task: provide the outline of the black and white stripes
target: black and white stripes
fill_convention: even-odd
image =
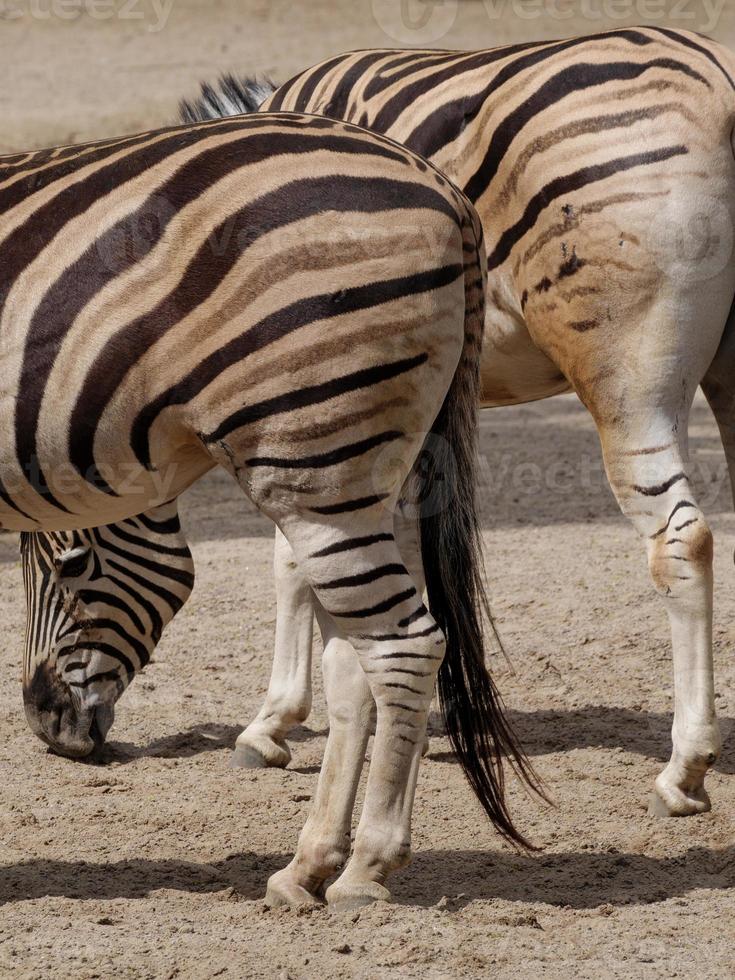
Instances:
[[[0,350],[9,397],[0,401],[0,429],[11,437],[0,447],[1,523],[25,531],[23,554],[30,611],[24,687],[27,714],[34,731],[60,751],[81,756],[106,737],[118,698],[192,588],[192,568],[174,515],[133,517],[177,496],[208,469],[221,464],[288,537],[325,612],[354,643],[381,716],[364,851],[372,853],[366,877],[394,869],[395,813],[400,813],[399,859],[405,860],[418,755],[435,677],[447,652],[439,683],[456,704],[449,728],[468,779],[502,834],[522,842],[504,804],[502,772],[503,753],[531,778],[485,667],[481,623],[482,593],[474,496],[474,441],[486,271],[481,223],[470,203],[435,168],[397,144],[346,123],[280,112],[181,127],[116,141],[0,162],[0,192],[8,206],[0,215]],[[432,612],[421,602],[418,571],[409,570],[393,531],[399,497],[432,430],[443,450],[433,452],[425,487],[442,495],[442,506],[421,521],[422,557],[438,567],[449,553],[459,565],[450,582],[440,567],[427,575]],[[396,676],[404,666],[415,682],[397,698]],[[345,836],[328,814],[323,832]],[[426,663],[425,677],[414,672],[417,657]]]
[[[726,326],[735,291],[735,143],[735,57],[719,44],[685,31],[645,26],[556,41],[530,42],[476,52],[381,50],[348,52],[300,72],[262,102],[262,111],[299,109],[366,125],[425,155],[466,192],[480,213],[487,243],[489,269],[481,384],[483,406],[516,404],[574,390],[589,409],[600,434],[608,477],[624,512],[634,521],[646,545],[653,582],[668,606],[672,631],[677,695],[672,760],[657,781],[652,810],[681,815],[709,808],[703,777],[719,750],[712,669],[712,537],[688,479],[686,422],[693,394],[701,383],[715,410],[735,487],[732,317]],[[254,734],[260,754],[277,762],[283,751],[268,753],[268,725],[283,744],[288,725],[269,694],[261,712],[237,741],[243,749]],[[308,662],[307,634],[292,638],[278,628],[272,691],[284,690],[281,663]],[[303,591],[296,575],[283,575],[279,603],[288,610]],[[249,111],[256,99],[247,82],[227,88],[241,111]],[[674,537],[662,532],[679,506],[690,510]],[[204,119],[212,108],[205,100],[188,106],[189,113]],[[308,703],[308,689],[296,691],[292,682],[288,702]],[[303,684],[304,670],[291,675]]]
[[[86,716],[67,738],[72,754],[87,754],[95,739],[103,741],[113,719],[113,704],[139,670],[147,664],[164,629],[188,598],[195,582],[192,557],[181,530],[176,504],[170,503],[115,525],[74,532],[22,533],[21,550],[28,611],[24,665],[26,713],[33,729],[48,741],[49,731],[61,735],[61,714],[76,718],[84,690],[96,690],[97,704],[91,707],[94,725]]]

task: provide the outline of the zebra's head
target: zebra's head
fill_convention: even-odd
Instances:
[[[60,754],[77,758],[87,755],[104,742],[114,719],[115,704],[137,672],[147,664],[164,628],[189,597],[195,580],[192,557],[182,533],[175,502],[169,503],[130,520],[85,531],[22,534],[21,549],[28,614],[23,676],[23,691],[26,716],[33,732]]]

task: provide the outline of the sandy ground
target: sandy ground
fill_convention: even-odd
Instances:
[[[648,791],[669,747],[670,667],[664,615],[649,587],[642,551],[602,482],[594,432],[586,414],[572,398],[484,415],[482,449],[500,485],[485,494],[487,561],[495,610],[516,674],[497,656],[494,668],[518,729],[558,804],[545,809],[512,784],[512,804],[520,824],[543,850],[535,857],[518,857],[494,837],[440,736],[435,736],[421,773],[415,816],[415,861],[393,882],[396,904],[337,919],[325,912],[267,911],[260,900],[268,874],[287,862],[308,809],[324,744],[325,716],[320,691],[308,726],[297,732],[291,769],[257,774],[228,770],[229,751],[241,726],[252,716],[266,687],[274,614],[270,575],[271,531],[224,476],[209,477],[189,493],[184,514],[194,545],[199,580],[190,603],[165,634],[155,661],[121,701],[106,765],[77,764],[49,755],[25,728],[18,687],[22,606],[14,542],[0,538],[2,623],[8,637],[0,670],[2,809],[0,813],[0,976],[66,976],[321,978],[627,977],[728,976],[735,970],[732,923],[735,912],[735,751],[735,671],[730,650],[735,601],[731,556],[735,529],[713,423],[704,406],[698,406],[692,430],[695,467],[717,538],[716,652],[720,711],[726,736],[724,758],[708,781],[715,805],[711,815],[680,821],[658,821],[645,815]]]
[[[513,718],[557,805],[545,809],[511,784],[512,805],[520,825],[542,849],[536,857],[517,856],[494,837],[438,734],[421,774],[415,813],[415,863],[394,879],[395,903],[341,919],[321,911],[267,911],[260,900],[268,875],[287,862],[309,806],[324,745],[325,715],[319,690],[314,715],[295,738],[290,770],[254,774],[227,769],[230,747],[266,691],[274,618],[270,565],[271,530],[222,475],[210,477],[189,493],[184,513],[194,546],[199,581],[191,601],[165,635],[155,661],[121,701],[105,765],[75,764],[48,754],[25,728],[18,687],[23,610],[15,539],[0,537],[0,625],[7,639],[0,655],[0,781],[0,977],[66,977],[442,978],[731,976],[735,971],[732,922],[735,915],[735,670],[731,654],[735,604],[732,562],[735,525],[714,423],[700,403],[692,427],[693,459],[701,497],[716,534],[716,660],[726,752],[709,782],[713,813],[684,821],[656,821],[645,814],[652,780],[668,755],[671,704],[668,638],[664,615],[649,586],[642,550],[604,484],[593,426],[574,398],[484,414],[482,436],[484,521],[493,604],[516,673],[497,656],[493,664]],[[387,35],[375,19],[387,9],[384,3],[175,2],[162,30],[151,30],[152,0],[138,0],[144,19],[116,18],[103,22],[58,1],[47,19],[29,15],[29,2],[0,2],[0,55],[5,74],[0,97],[1,149],[46,145],[156,125],[172,117],[177,99],[222,68],[257,69],[281,77],[336,50],[411,40]],[[466,47],[615,26],[612,20],[488,17],[486,4],[461,3],[452,29],[434,45]],[[735,5],[729,0],[714,33],[735,46]],[[699,0],[688,4],[696,19],[671,26],[706,26]],[[632,3],[628,23],[642,19]]]
[[[4,72],[0,95],[0,152],[100,138],[169,123],[175,118],[178,99],[197,90],[197,80],[214,78],[223,70],[266,74],[282,82],[300,69],[344,50],[372,47],[412,46],[465,49],[604,30],[644,22],[648,4],[655,24],[704,31],[735,48],[735,2],[731,0],[349,0],[23,0],[0,0],[0,63]]]

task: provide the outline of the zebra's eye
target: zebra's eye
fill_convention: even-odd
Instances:
[[[86,570],[91,553],[91,548],[82,546],[70,550],[60,555],[56,560],[55,565],[60,576],[67,578],[73,578],[81,576]]]

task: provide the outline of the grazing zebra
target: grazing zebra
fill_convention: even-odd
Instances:
[[[731,475],[735,479],[735,325],[725,329],[735,286],[732,251],[735,174],[731,136],[735,122],[735,61],[730,53],[713,42],[688,33],[645,27],[552,42],[528,43],[482,51],[367,50],[336,56],[291,78],[263,103],[263,109],[308,111],[348,120],[393,137],[438,165],[476,203],[486,236],[489,270],[481,391],[482,406],[512,405],[574,390],[593,416],[600,435],[607,474],[621,508],[645,540],[652,579],[670,618],[675,672],[675,705],[672,759],[657,779],[651,805],[654,814],[686,815],[709,809],[704,777],[720,752],[712,667],[712,536],[695,498],[688,473],[687,420],[696,388],[702,383],[722,432]],[[309,712],[310,589],[282,541],[276,549],[279,614],[273,678],[264,709],[238,740],[240,761],[283,766],[290,758],[284,735]],[[219,105],[215,97],[183,106],[186,117],[196,119],[231,110],[237,84],[231,81]],[[262,96],[244,82],[242,112]]]
[[[351,815],[363,757],[363,723],[344,711],[345,673],[377,703],[378,728],[363,812],[351,859],[327,894],[332,903],[348,906],[388,897],[384,879],[408,860],[412,801],[429,705],[437,674],[457,755],[478,797],[502,834],[522,844],[504,802],[501,753],[534,782],[504,715],[484,662],[481,617],[483,599],[474,498],[474,440],[484,306],[484,257],[481,225],[469,202],[433,167],[386,138],[324,118],[280,113],[174,128],[90,144],[0,158],[0,355],[3,383],[0,418],[0,520],[3,527],[39,534],[24,538],[23,554],[31,613],[25,683],[25,703],[35,729],[55,748],[79,753],[105,734],[115,700],[191,586],[191,567],[172,511],[162,520],[146,512],[177,495],[215,465],[222,465],[285,535],[318,601],[351,654],[335,663],[327,687],[332,721],[322,779],[295,858],[268,886],[271,902],[318,901],[321,886],[349,857]],[[415,482],[425,505],[412,517],[397,507],[404,481]],[[419,532],[431,610],[423,604],[414,544]],[[428,460],[409,478],[427,438]],[[116,528],[74,534],[106,523]],[[162,587],[173,593],[162,609]]]
[[[28,614],[23,673],[26,714],[31,728],[41,739],[72,757],[85,757],[104,741],[114,719],[114,705],[134,675],[147,664],[163,630],[192,593],[195,566],[181,528],[175,500],[120,523],[84,530],[38,533],[22,532],[21,549]]]

